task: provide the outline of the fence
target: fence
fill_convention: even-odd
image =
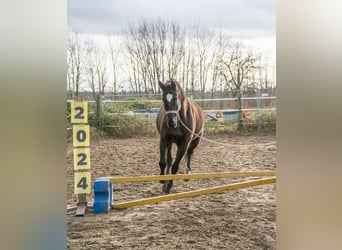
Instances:
[[[269,92],[263,93],[256,91],[254,96],[241,97],[241,108],[238,107],[238,98],[210,98],[212,99],[200,98],[196,99],[191,95],[187,97],[199,103],[204,111],[207,123],[213,132],[223,130],[227,125],[234,126],[238,121],[239,117],[244,119],[244,125],[252,124],[256,125],[258,130],[266,124],[275,126],[276,106],[276,96],[269,96]],[[124,119],[130,119],[135,123],[137,119],[145,122],[139,125],[142,126],[154,125],[155,118],[162,104],[161,98],[154,95],[144,96],[137,98],[130,96],[116,96],[116,100],[111,99],[107,96],[98,96],[96,100],[89,100],[89,112],[93,119],[93,124],[95,124],[100,128],[108,131],[110,130],[117,129],[121,126],[127,126]],[[116,118],[121,117],[122,124],[111,122]],[[107,118],[112,116],[112,120]]]

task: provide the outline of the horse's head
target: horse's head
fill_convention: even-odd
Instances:
[[[159,85],[162,90],[163,94],[163,95],[162,99],[164,104],[164,108],[166,112],[167,118],[167,125],[171,128],[176,128],[178,125],[179,112],[182,108],[182,104],[181,95],[177,87],[176,81],[172,78],[167,82],[165,84],[160,81],[159,80]]]

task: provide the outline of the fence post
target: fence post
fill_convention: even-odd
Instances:
[[[243,93],[241,89],[241,87],[238,91],[238,98],[237,103],[238,105],[237,109],[238,107],[238,117],[237,115],[238,121],[238,125],[237,130],[239,131],[243,128],[242,111],[244,107],[243,106]]]
[[[256,98],[257,104],[257,126],[259,132],[261,128],[261,120],[260,105],[260,89],[258,88],[256,88],[256,92],[257,100]]]
[[[96,97],[96,124],[97,128],[100,128],[101,122],[101,99],[99,94],[97,94]]]

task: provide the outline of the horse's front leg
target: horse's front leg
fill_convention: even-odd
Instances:
[[[171,152],[172,148],[172,144],[171,143],[167,145],[167,157],[166,162],[167,160],[167,165],[166,174],[168,175],[170,174],[170,170],[172,163],[172,156]]]
[[[179,168],[179,164],[183,157],[186,151],[186,145],[178,145],[178,148],[175,160],[171,168],[171,174],[173,174],[173,175],[177,174]],[[170,180],[165,183],[164,188],[163,190],[165,194],[169,194],[171,190],[173,184],[173,180]]]
[[[166,144],[165,140],[160,140],[160,159],[159,163],[160,169],[160,175],[164,175],[165,173],[166,163],[166,159],[165,155],[166,151]],[[160,183],[165,183],[165,181],[164,180],[160,180]]]

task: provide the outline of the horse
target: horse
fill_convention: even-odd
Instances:
[[[159,148],[160,150],[160,159],[159,163],[160,169],[160,175],[169,174],[171,168],[171,174],[177,174],[181,160],[186,157],[187,162],[186,169],[186,173],[190,173],[191,171],[190,163],[193,152],[200,142],[204,127],[204,116],[201,107],[194,101],[187,99],[184,91],[180,85],[175,79],[171,78],[168,82],[164,83],[159,80],[159,86],[162,91],[162,100],[164,105],[160,109],[156,118],[156,125],[160,138]],[[159,181],[164,184],[163,189],[164,194],[170,194],[173,183],[173,179],[168,181]],[[173,143],[177,145],[177,150],[176,157],[173,163],[171,152]]]

